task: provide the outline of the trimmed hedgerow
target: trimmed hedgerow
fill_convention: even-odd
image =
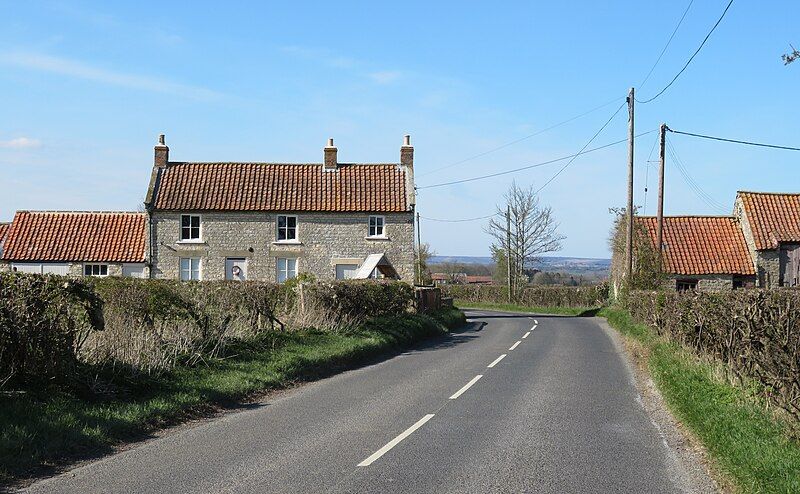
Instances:
[[[608,284],[580,287],[526,287],[519,295],[518,300],[513,301],[518,305],[532,307],[594,307],[604,305],[608,298]],[[497,285],[442,285],[443,296],[448,296],[463,302],[504,304],[508,302],[508,292],[506,287]]]
[[[738,290],[730,292],[705,293],[687,292],[632,292],[625,300],[626,307],[634,318],[652,327],[659,333],[700,355],[723,363],[733,378],[741,380],[753,380],[758,383],[765,397],[800,420],[800,290]]]

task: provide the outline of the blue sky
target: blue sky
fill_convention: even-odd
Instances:
[[[434,171],[530,134],[620,97],[643,80],[686,7],[688,2],[497,2],[229,3],[163,2],[1,2],[0,12],[0,221],[11,220],[16,209],[135,209],[145,194],[157,133],[166,133],[172,160],[321,162],[326,137],[335,137],[341,161],[398,161],[402,134],[411,133],[416,152],[417,185],[422,186],[501,171],[577,152],[623,100],[574,121],[487,155]],[[655,130],[663,120],[674,129],[796,146],[800,143],[800,65],[783,66],[779,56],[793,43],[800,47],[800,27],[794,2],[737,2],[697,58],[676,83],[655,102],[637,107],[636,131]],[[552,206],[567,238],[560,256],[608,257],[607,238],[612,218],[607,209],[625,204],[627,149],[623,144],[580,157],[540,193],[542,202]],[[695,183],[729,212],[737,190],[800,191],[799,153],[749,148],[672,135],[668,137]],[[559,163],[493,179],[420,191],[418,203],[423,216],[448,220],[491,214],[513,178],[522,186],[541,186],[563,165]],[[696,0],[663,58],[638,95],[643,99],[655,93],[680,69],[721,13],[726,0]],[[487,255],[490,238],[482,231],[486,221],[453,224],[422,221],[422,235],[440,255]],[[720,214],[689,187],[669,158],[667,163],[666,208],[667,214]],[[655,212],[656,167],[646,161],[657,135],[653,133],[636,141],[636,203],[644,207],[644,186],[648,181],[647,213]],[[624,109],[593,144],[604,144],[626,137],[627,125]]]

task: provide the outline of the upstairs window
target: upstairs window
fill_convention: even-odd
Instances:
[[[198,215],[181,215],[181,231],[180,240],[185,241],[199,241],[201,238],[201,217]]]
[[[368,237],[384,237],[385,235],[384,225],[385,221],[385,216],[369,216],[369,230]]]
[[[84,264],[84,276],[103,277],[108,276],[108,264]]]
[[[277,241],[297,241],[297,216],[285,215],[277,215]]]

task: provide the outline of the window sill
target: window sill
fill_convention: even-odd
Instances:
[[[303,243],[297,240],[280,240],[278,241],[273,241],[272,244],[275,245],[303,245]]]
[[[388,241],[391,239],[387,236],[367,236],[366,235],[365,240],[376,241]]]
[[[207,243],[203,240],[199,239],[193,239],[191,240],[180,240],[176,241],[176,244],[181,245],[203,245]]]

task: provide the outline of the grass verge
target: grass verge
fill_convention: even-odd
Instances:
[[[514,304],[505,304],[481,302],[472,302],[460,300],[455,300],[454,303],[457,307],[464,309],[479,309],[496,310],[508,312],[547,314],[573,316],[578,316],[592,314],[596,308],[584,307],[531,307]]]
[[[800,492],[800,443],[792,439],[789,426],[773,416],[753,394],[746,389],[732,385],[721,377],[712,364],[703,362],[674,343],[659,338],[646,326],[635,323],[626,311],[615,308],[605,308],[598,314],[607,318],[610,325],[645,348],[646,362],[653,379],[674,415],[702,442],[709,454],[716,470],[740,492],[767,493]]]
[[[308,330],[284,333],[270,332],[255,341],[235,343],[228,347],[230,358],[213,360],[192,368],[181,368],[156,377],[123,377],[100,370],[87,369],[86,374],[114,393],[101,395],[77,386],[74,392],[46,393],[27,393],[0,396],[0,486],[28,475],[50,473],[57,466],[79,458],[97,457],[112,452],[115,446],[126,441],[143,438],[149,432],[190,418],[197,417],[261,392],[283,388],[299,382],[321,378],[407,348],[424,339],[440,336],[465,323],[464,314],[454,308],[430,315],[415,315],[374,319],[351,331],[335,332]]]

